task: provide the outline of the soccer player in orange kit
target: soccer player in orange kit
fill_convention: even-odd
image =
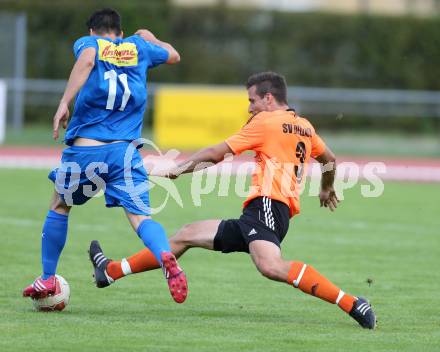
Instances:
[[[289,108],[287,101],[287,87],[284,77],[274,72],[261,72],[249,77],[247,85],[251,118],[239,132],[221,143],[201,150],[182,162],[174,169],[167,172],[164,176],[175,178],[184,173],[192,172],[206,167],[206,162],[219,163],[228,152],[237,155],[247,150],[255,151],[256,168],[252,176],[252,185],[250,194],[244,203],[242,216],[238,219],[198,221],[184,226],[170,240],[171,249],[177,258],[191,247],[200,247],[225,253],[236,252],[248,252],[262,275],[272,280],[284,282],[306,293],[337,305],[352,317],[364,328],[374,329],[376,325],[376,317],[367,300],[350,295],[341,290],[311,266],[299,261],[287,261],[282,258],[280,245],[288,230],[290,218],[300,212],[299,191],[307,163],[311,157],[324,165],[319,196],[321,205],[333,211],[337,208],[338,200],[334,190],[335,164],[335,156],[318,135],[309,121],[297,115],[293,109]],[[147,248],[130,257],[119,261],[106,260],[101,266],[95,266],[95,276],[105,279],[96,282],[98,287],[106,287],[116,280],[128,274],[160,268],[154,256]],[[91,253],[103,253],[98,241],[92,241],[90,249]]]

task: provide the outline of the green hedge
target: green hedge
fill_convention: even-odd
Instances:
[[[181,53],[182,61],[180,65],[152,71],[150,80],[161,82],[231,84],[243,84],[250,73],[265,70],[275,70],[285,75],[290,85],[333,87],[361,87],[440,90],[440,66],[437,61],[440,56],[440,18],[350,16],[318,13],[285,13],[230,9],[222,6],[210,8],[176,8],[171,6],[169,1],[158,0],[102,1],[92,0],[79,2],[60,0],[50,2],[41,0],[5,0],[0,3],[0,11],[27,12],[28,18],[27,76],[31,78],[51,78],[66,79],[73,63],[72,46],[75,39],[88,33],[84,23],[92,11],[103,6],[113,6],[122,14],[125,33],[130,34],[139,28],[150,28],[160,39],[171,42]]]
[[[218,82],[225,83],[240,83],[252,72],[269,69],[281,72],[287,76],[290,85],[352,87],[367,87],[440,90],[440,66],[437,61],[440,56],[440,22],[438,18],[430,19],[348,16],[310,13],[306,14],[248,12],[217,9],[197,12],[193,10],[177,11],[172,18],[174,40],[183,51],[185,60],[182,64],[179,79],[186,81]]]
[[[92,11],[104,5],[113,6],[122,13],[124,30],[128,34],[141,27],[151,28],[160,37],[174,44],[182,52],[182,63],[175,67],[153,73],[155,81],[184,82],[223,83],[241,84],[252,72],[269,69],[279,71],[287,76],[289,84],[296,85],[350,87],[369,87],[440,90],[440,66],[437,61],[440,56],[440,18],[425,19],[406,17],[384,17],[352,16],[312,13],[285,13],[242,10],[232,10],[224,7],[180,9],[171,7],[168,1],[85,1],[78,4],[72,1],[59,0],[55,2],[21,0],[15,1],[3,1],[0,5],[0,10],[27,11],[29,24],[28,67],[27,72],[30,77],[64,78],[68,75],[72,62],[71,46],[75,39],[86,33],[85,20]]]

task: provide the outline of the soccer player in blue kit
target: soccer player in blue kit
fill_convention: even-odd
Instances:
[[[185,300],[188,290],[185,275],[172,253],[163,227],[150,217],[147,177],[138,148],[147,100],[147,73],[149,69],[164,63],[175,64],[181,60],[179,54],[170,44],[160,41],[149,30],[138,30],[135,35],[123,39],[119,14],[110,8],[94,12],[87,23],[91,35],[76,40],[73,49],[76,59],[63,96],[53,120],[53,138],[58,139],[60,125],[67,129],[64,140],[68,147],[62,154],[61,166],[50,173],[49,177],[55,184],[55,190],[42,232],[42,262],[43,274],[22,292],[24,297],[41,298],[54,293],[56,289],[56,268],[67,238],[68,218],[72,206],[83,204],[99,191],[104,191],[107,207],[123,207],[130,223],[147,248],[152,251],[162,267],[173,299],[180,304]],[[95,266],[103,265],[106,259],[100,252],[99,248],[92,248],[90,258]],[[76,100],[72,118],[68,125],[69,105],[76,95]]]

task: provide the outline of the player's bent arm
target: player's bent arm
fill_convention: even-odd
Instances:
[[[158,43],[155,43],[163,48],[168,51],[169,54],[168,59],[166,62],[168,64],[176,64],[180,62],[180,55],[177,51],[171,44],[164,42],[158,41]]]
[[[95,64],[96,49],[92,47],[83,50],[73,67],[63,96],[61,100],[63,102],[69,104],[73,99],[82,87],[87,80]]]
[[[205,148],[201,150],[194,154],[186,160],[182,162],[174,169],[169,173],[169,178],[176,178],[181,174],[188,173],[201,170],[219,162],[223,160],[225,155],[232,152],[229,146],[224,142],[219,144]]]
[[[135,34],[139,35],[142,38],[146,41],[147,41],[159,46],[168,51],[169,57],[168,55],[168,60],[165,62],[168,64],[176,64],[180,62],[180,55],[176,49],[170,44],[165,42],[163,42],[156,38],[153,33],[145,29],[139,29]]]
[[[315,158],[321,165],[322,176],[321,183],[321,189],[327,189],[333,187],[336,170],[336,158],[333,152],[326,146],[324,153]]]
[[[96,49],[91,47],[83,50],[73,67],[66,87],[53,120],[53,138],[56,140],[60,134],[58,133],[60,122],[66,129],[69,116],[69,110],[68,106],[87,80],[94,66],[95,62]]]
[[[321,183],[321,190],[319,195],[320,201],[320,205],[329,208],[332,212],[337,208],[337,204],[339,201],[336,195],[334,188],[334,184],[336,169],[336,158],[332,151],[326,146],[324,153],[315,158],[321,165],[322,174]]]

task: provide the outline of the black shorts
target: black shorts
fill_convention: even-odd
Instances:
[[[249,243],[255,240],[265,240],[274,243],[279,247],[288,230],[290,217],[289,207],[285,203],[265,197],[256,197],[243,209],[243,213],[239,219],[231,219],[221,221],[214,239],[214,250],[225,253],[236,252],[245,252],[249,253]]]

